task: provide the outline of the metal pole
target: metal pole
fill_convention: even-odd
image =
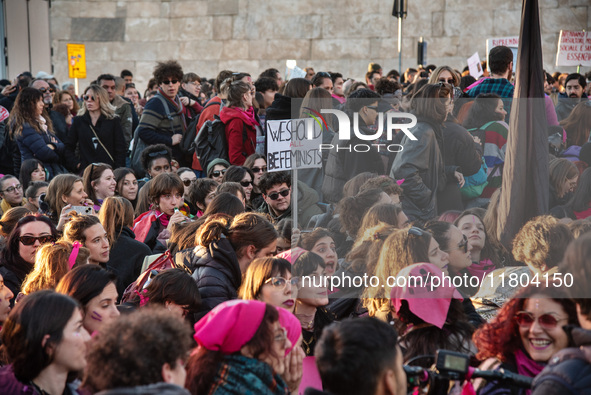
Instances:
[[[78,78],[73,79],[75,80],[75,92],[76,96],[79,96],[79,89],[78,82]]]
[[[401,42],[402,38],[402,17],[403,16],[399,15],[398,20],[398,47],[399,67],[399,72],[401,76],[403,72],[402,69],[402,52],[401,54],[402,48]]]
[[[293,174],[292,181],[291,203],[292,213],[292,220],[293,226],[298,228],[303,229],[303,227],[298,227],[298,173],[297,169],[292,166],[292,170]]]

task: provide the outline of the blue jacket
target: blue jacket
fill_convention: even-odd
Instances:
[[[21,162],[28,159],[38,159],[44,164],[49,174],[49,180],[55,175],[60,172],[55,169],[55,166],[61,167],[60,162],[60,158],[63,154],[65,147],[58,137],[52,134],[42,132],[38,132],[26,122],[23,127],[22,134],[17,138],[17,142],[21,155]],[[54,148],[53,151],[47,144],[51,144]],[[57,143],[51,141],[50,136],[54,139]]]

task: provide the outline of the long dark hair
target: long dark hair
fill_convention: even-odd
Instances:
[[[121,195],[122,187],[123,189],[123,184],[125,177],[129,174],[133,174],[137,181],[137,176],[133,170],[129,168],[118,168],[113,171],[116,182],[116,193],[117,195]],[[136,194],[136,199],[132,201],[131,202],[134,209],[137,201],[137,196]],[[139,186],[138,188],[138,196],[139,194]]]
[[[502,115],[495,112],[498,102],[502,98],[498,95],[493,93],[485,93],[477,96],[469,110],[466,118],[462,125],[467,129],[479,128],[489,122],[494,121],[501,121],[505,119]]]
[[[106,286],[111,283],[116,284],[116,275],[96,265],[91,264],[78,267],[67,273],[60,281],[56,287],[57,292],[70,296],[75,299],[81,304],[83,308],[95,297],[101,294]]]
[[[37,89],[30,87],[26,87],[18,93],[15,103],[9,116],[8,122],[13,138],[17,138],[22,134],[23,128],[25,123],[28,124],[39,133],[42,133],[41,125],[35,114],[36,114],[36,105],[39,100],[43,100],[43,94]],[[49,133],[53,130],[51,119],[44,109],[43,114]]]
[[[83,182],[85,190],[90,200],[92,200],[95,204],[98,203],[95,190],[92,183],[100,179],[105,171],[108,169],[112,170],[112,167],[108,164],[102,163],[94,164],[94,163],[87,166],[83,174]]]
[[[37,159],[31,158],[33,159],[28,159],[22,162],[19,175],[19,179],[22,186],[23,190],[26,190],[29,185],[31,181],[31,173],[35,170],[40,166],[44,169],[43,163]]]
[[[21,235],[21,228],[26,224],[33,222],[43,222],[49,226],[51,234],[56,241],[58,237],[58,231],[49,218],[40,214],[30,214],[20,219],[8,238],[6,246],[2,253],[2,258],[1,265],[4,266],[14,273],[22,282],[27,274],[33,269],[34,265],[27,262],[20,256],[20,250],[19,239]]]
[[[1,349],[7,354],[16,378],[22,383],[28,383],[35,378],[52,363],[55,353],[51,354],[46,351],[48,346],[58,346],[62,339],[64,329],[76,310],[80,308],[79,303],[70,297],[62,295],[50,290],[42,290],[29,295],[17,304],[4,323],[1,334],[2,345]],[[49,334],[49,339],[43,344],[44,337]]]

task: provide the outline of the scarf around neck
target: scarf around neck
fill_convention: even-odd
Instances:
[[[229,355],[224,357],[215,375],[214,385],[208,393],[219,395],[241,394],[248,395],[283,395],[288,393],[288,387],[281,377],[273,372],[272,368],[266,363],[253,358],[249,358],[241,355]]]

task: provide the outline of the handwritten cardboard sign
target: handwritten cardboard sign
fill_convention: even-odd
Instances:
[[[591,66],[591,32],[579,31],[569,31],[561,30],[558,45],[556,60],[556,66]]]
[[[305,118],[301,119],[271,120],[266,121],[267,163],[268,171],[282,171],[295,169],[316,168],[322,167],[322,156],[319,148],[322,141],[322,130],[313,118]]]

